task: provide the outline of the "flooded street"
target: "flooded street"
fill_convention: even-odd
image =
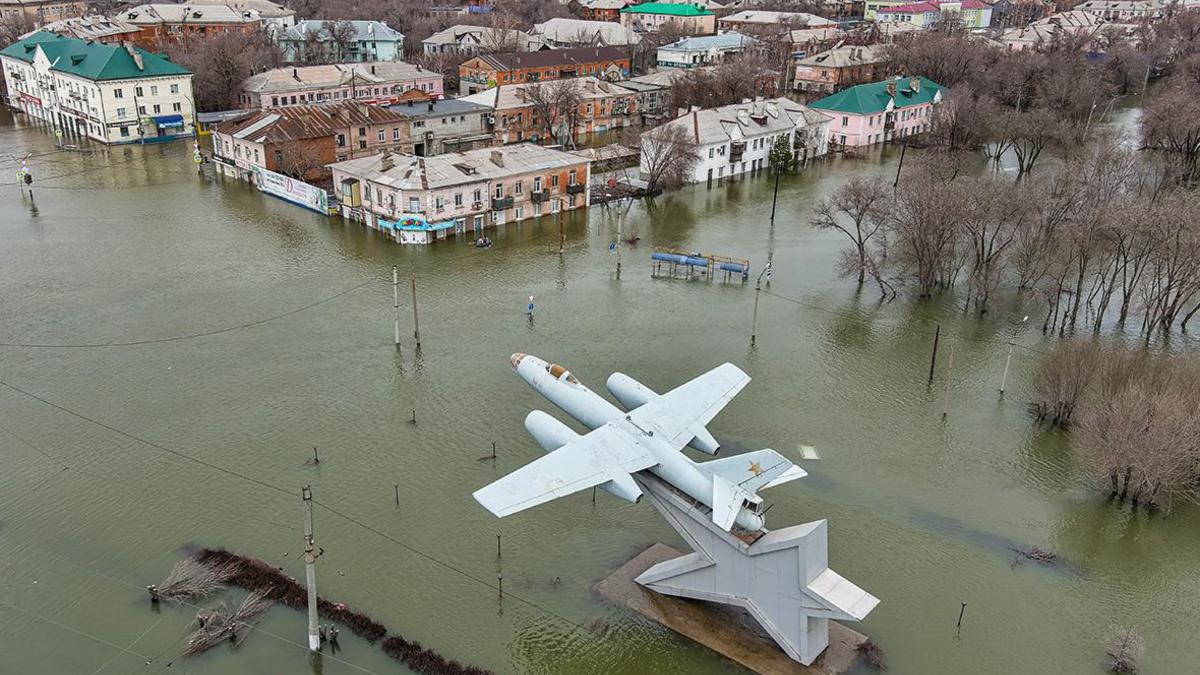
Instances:
[[[218,546],[267,560],[303,579],[301,485],[313,485],[320,591],[453,658],[506,673],[730,673],[737,666],[661,627],[603,603],[590,587],[654,541],[685,546],[650,506],[583,493],[497,521],[471,498],[472,491],[542,454],[521,423],[534,407],[567,419],[512,373],[508,356],[517,350],[562,363],[595,391],[617,369],[662,392],[728,360],[755,378],[709,428],[732,452],[769,447],[799,461],[799,445],[815,445],[822,459],[799,462],[811,476],[765,493],[770,528],[829,518],[830,566],[883,601],[860,627],[884,648],[890,673],[1098,673],[1110,624],[1131,625],[1146,639],[1143,673],[1194,671],[1200,590],[1200,509],[1182,504],[1166,518],[1111,507],[1075,464],[1064,436],[1035,428],[1025,408],[1038,352],[1056,344],[1036,331],[1045,308],[1011,294],[988,320],[964,317],[953,301],[879,303],[869,287],[861,295],[833,269],[845,237],[807,226],[814,201],[853,174],[895,175],[898,149],[863,160],[831,160],[781,182],[775,232],[768,227],[773,179],[766,174],[727,186],[691,188],[633,208],[624,226],[642,239],[622,250],[622,279],[614,279],[616,218],[599,206],[566,219],[567,252],[558,256],[558,223],[547,218],[489,232],[496,245],[480,250],[465,241],[401,247],[354,223],[325,218],[229,180],[197,176],[188,144],[55,152],[52,134],[0,117],[0,574],[0,672],[21,673],[171,672],[224,674],[405,672],[376,647],[344,633],[341,653],[309,661],[303,613],[276,606],[243,648],[179,657],[196,608],[149,605],[144,586],[160,581],[191,546]],[[757,348],[748,347],[755,284],[652,279],[649,257],[655,245],[750,258],[756,275],[773,249],[774,272],[759,305]],[[997,396],[1009,336],[1026,313],[1031,327],[1020,334],[1004,401]],[[402,346],[392,346],[392,265],[401,270]],[[1058,565],[1015,564],[1016,550],[1033,546],[1058,554]],[[23,194],[12,174],[30,151],[34,200]],[[409,276],[416,277],[422,347],[414,348]],[[942,325],[937,377],[927,384],[934,325]],[[960,639],[954,633],[961,602],[967,603]],[[495,582],[501,571],[506,598],[498,602]]]

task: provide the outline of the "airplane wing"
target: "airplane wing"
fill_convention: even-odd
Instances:
[[[629,474],[648,468],[657,464],[651,453],[634,437],[609,423],[570,442],[475,492],[473,496],[479,503],[499,518],[612,480],[619,483],[630,481]]]
[[[630,412],[627,418],[640,429],[654,432],[655,436],[670,444],[676,449],[680,449],[696,435],[698,429],[703,429],[730,400],[751,380],[740,368],[730,363],[725,363],[662,395]]]

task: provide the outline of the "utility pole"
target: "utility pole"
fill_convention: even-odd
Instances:
[[[394,344],[399,348],[400,342],[400,319],[399,296],[399,287],[398,266],[393,266],[392,274],[394,297],[394,308],[395,312],[394,323]]]
[[[413,307],[414,327],[414,337],[416,342],[416,346],[420,347],[419,321],[418,319],[417,298],[415,276],[411,278],[411,283]]]
[[[898,164],[897,171],[893,186],[893,190],[897,189],[907,147],[907,141],[908,137],[906,135],[902,144],[901,156]]]
[[[306,578],[308,609],[308,643],[310,651],[319,651],[321,646],[317,620],[317,598],[315,572],[315,563],[317,559],[324,551],[315,549],[314,545],[311,486],[303,486],[302,491],[302,498],[304,506],[305,548],[304,555]]]
[[[770,222],[770,224],[773,228],[775,219],[777,198],[781,170],[777,167],[775,171],[775,176]]]
[[[1016,331],[1013,334],[1010,338],[1008,351],[999,391],[1001,399],[1004,396],[1008,374],[1015,345]],[[1026,315],[1022,320],[1021,328],[1023,328],[1029,317]]]
[[[618,207],[618,223],[616,249],[617,260],[616,267],[616,279],[619,280],[621,273],[621,246],[623,235],[623,223],[625,212]]]
[[[563,211],[559,210],[558,219],[560,239],[559,255],[562,256],[565,252],[565,239],[563,219]]]
[[[750,343],[752,347],[756,345],[757,318],[759,298],[761,290],[761,282],[764,274],[769,274],[771,263],[768,263],[759,274],[756,280],[752,325],[752,333]]]

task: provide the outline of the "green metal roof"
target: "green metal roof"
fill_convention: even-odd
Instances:
[[[658,14],[688,17],[713,15],[712,11],[688,4],[663,2],[650,2],[634,6],[627,7],[619,11],[623,13],[648,14]]]
[[[944,90],[942,86],[924,77],[918,77],[920,84],[919,91],[912,91],[910,78],[905,77],[854,86],[817,101],[808,104],[809,108],[838,112],[869,115],[886,111],[888,103],[892,98],[887,91],[888,83],[895,82],[897,89],[895,100],[895,109],[931,103],[939,91]]]
[[[191,74],[188,70],[172,62],[166,56],[134,48],[143,61],[140,68],[131,54],[123,46],[97,43],[40,31],[1,50],[0,54],[31,63],[40,47],[52,64],[52,70],[93,80],[109,80]]]

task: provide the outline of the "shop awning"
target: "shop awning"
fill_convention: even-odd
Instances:
[[[155,125],[159,128],[168,128],[175,127],[182,128],[184,124],[183,117],[184,116],[177,114],[170,115],[154,116],[153,118]]]

